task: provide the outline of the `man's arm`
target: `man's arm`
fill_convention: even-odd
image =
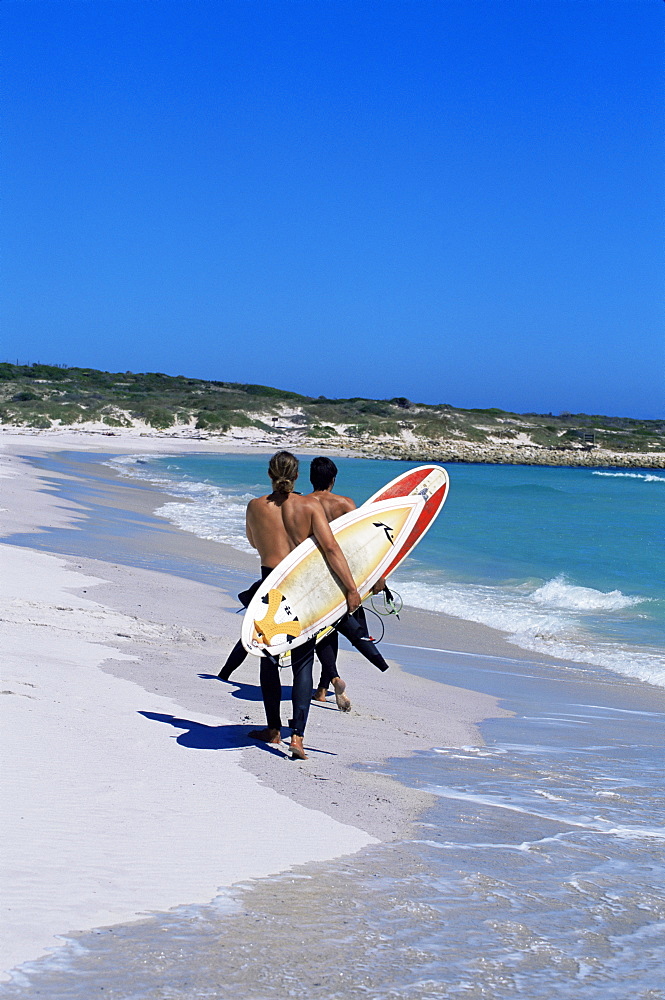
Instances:
[[[373,586],[371,592],[372,594],[376,595],[387,589],[386,578],[382,576]],[[346,500],[346,508],[345,513],[357,509],[355,502],[350,497],[344,497],[340,499]]]
[[[331,530],[322,507],[317,501],[311,506],[312,520],[312,532],[322,551],[326,560],[341,583],[346,593],[347,604],[349,612],[355,611],[361,604],[360,596],[345,557]]]

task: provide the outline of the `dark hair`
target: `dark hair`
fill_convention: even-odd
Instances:
[[[298,459],[290,453],[286,451],[281,451],[272,456],[267,470],[272,481],[274,492],[287,494],[293,492],[295,480],[298,478],[299,466]]]
[[[331,459],[322,456],[314,458],[310,465],[310,481],[315,490],[325,490],[330,487],[338,472],[337,466]]]

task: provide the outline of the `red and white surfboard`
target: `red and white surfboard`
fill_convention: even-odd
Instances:
[[[449,492],[449,479],[447,471],[439,465],[424,465],[408,471],[397,477],[370,497],[362,506],[390,499],[395,499],[410,496],[423,496],[425,503],[409,534],[393,557],[383,575],[386,576],[397,568],[424,536],[440,512]]]

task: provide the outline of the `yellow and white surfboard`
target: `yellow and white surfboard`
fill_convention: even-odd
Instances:
[[[248,606],[243,621],[241,637],[244,648],[252,654],[261,655],[265,651],[276,656],[303,643],[342,616],[346,609],[345,594],[314,539],[310,537],[294,549],[265,579]],[[408,496],[384,500],[352,511],[331,523],[331,529],[345,556],[361,597],[365,597],[393,560],[410,534],[423,508],[423,496]]]

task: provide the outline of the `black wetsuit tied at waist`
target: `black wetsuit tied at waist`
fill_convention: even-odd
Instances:
[[[369,637],[365,615],[361,606],[355,613],[345,615],[335,626],[337,632],[344,636],[353,646],[360,653],[381,671],[387,670],[389,665],[382,656],[373,640]]]
[[[219,674],[220,679],[228,680],[231,675],[245,660],[248,654],[240,639],[233,648]],[[261,565],[261,579],[257,580],[246,590],[237,595],[238,599],[243,606],[247,608],[251,600],[262,583],[272,571],[269,567]]]
[[[246,590],[241,592],[237,595],[238,599],[243,606],[243,607],[247,608],[253,597],[263,582],[272,571],[272,569],[262,565],[261,568],[261,579],[256,581]]]
[[[382,671],[387,670],[389,666],[369,636],[364,611],[362,607],[352,614],[345,615],[334,627],[337,632],[345,636],[352,645],[367,659]],[[248,654],[239,640],[232,650],[218,676],[224,680],[228,680],[231,675],[242,663]],[[237,596],[241,604],[246,608],[262,583],[273,570],[261,565],[261,578],[244,591],[240,592]],[[334,647],[334,653],[336,659],[336,644],[337,634],[325,639],[320,644],[323,649],[327,643]]]

